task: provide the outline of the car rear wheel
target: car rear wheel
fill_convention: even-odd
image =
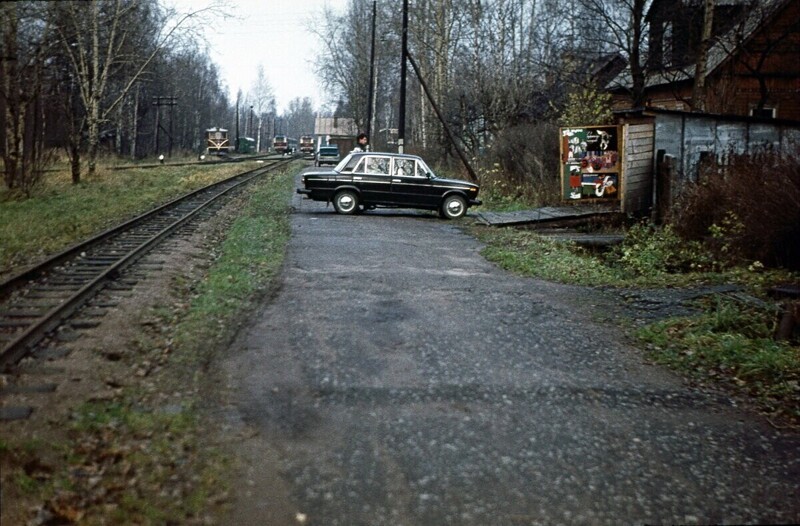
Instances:
[[[448,219],[456,219],[465,215],[467,208],[466,200],[460,195],[453,194],[446,197],[442,203],[440,211],[441,217]]]
[[[359,202],[357,194],[350,190],[344,190],[337,193],[334,198],[334,206],[337,212],[341,214],[355,214],[358,210]]]

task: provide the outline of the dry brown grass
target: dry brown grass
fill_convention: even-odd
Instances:
[[[711,162],[701,168],[699,183],[686,188],[672,210],[670,221],[684,238],[707,241],[717,258],[733,263],[745,261],[759,261],[765,265],[800,269],[800,249],[797,242],[800,237],[800,165],[788,155],[731,155],[729,164],[722,166]]]

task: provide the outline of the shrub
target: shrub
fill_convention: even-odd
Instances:
[[[567,97],[567,103],[561,117],[561,121],[564,126],[600,125],[613,123],[614,119],[612,111],[612,97],[610,93],[599,91],[594,83],[590,85],[578,88],[569,93]]]
[[[736,155],[724,156],[729,162],[723,166],[712,160],[701,167],[698,183],[686,187],[678,199],[670,215],[670,221],[680,235],[688,239],[704,241],[717,260],[735,264],[745,261],[759,261],[770,266],[781,266],[794,269],[800,268],[800,255],[796,240],[800,237],[800,167],[787,156],[763,155]]]
[[[492,196],[500,200],[519,201],[528,206],[538,206],[556,203],[560,200],[559,183],[559,158],[558,129],[555,123],[542,122],[533,124],[523,124],[502,130],[497,136],[486,160],[488,168],[481,169],[481,185],[489,190],[486,197]]]
[[[658,229],[645,223],[641,223],[631,227],[626,234],[623,244],[612,253],[612,258],[616,258],[617,264],[625,269],[640,275],[647,275],[655,273],[675,273],[710,270],[714,263],[700,243],[683,240],[670,225]]]

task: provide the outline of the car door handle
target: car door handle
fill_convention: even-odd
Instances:
[[[402,181],[402,179],[393,179],[392,182],[397,183],[403,182]]]
[[[353,180],[361,180],[364,178],[360,177],[353,177]]]

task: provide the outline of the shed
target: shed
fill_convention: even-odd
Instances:
[[[630,199],[627,210],[655,205],[660,214],[665,212],[686,183],[698,181],[700,163],[709,156],[720,165],[726,165],[731,154],[752,154],[768,152],[797,152],[800,145],[800,121],[668,110],[653,108],[644,109],[615,112],[617,122],[628,129],[624,135],[627,163],[624,172],[625,198]]]
[[[606,203],[626,213],[643,214],[648,212],[652,203],[652,184],[653,146],[654,136],[652,119],[634,119],[630,118],[612,126],[589,126],[567,127],[561,129],[562,198],[566,201],[577,203]]]
[[[355,146],[358,129],[354,119],[350,118],[334,117],[317,117],[315,121],[315,128],[314,132],[317,139],[317,146],[329,145],[337,145],[342,155],[349,153]]]

